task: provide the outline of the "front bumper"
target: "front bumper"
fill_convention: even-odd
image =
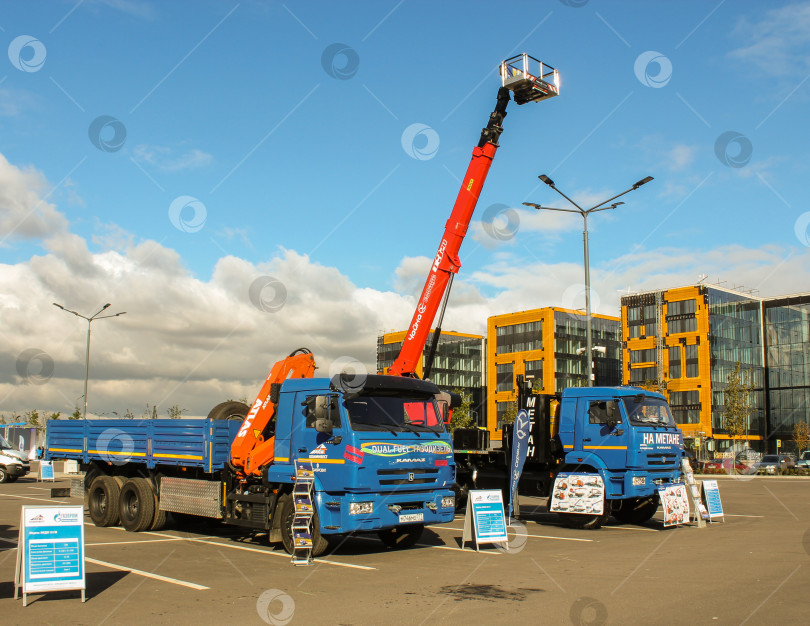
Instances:
[[[426,493],[401,493],[383,496],[372,494],[356,494],[337,496],[321,493],[317,495],[321,534],[336,534],[352,532],[371,532],[391,528],[405,524],[432,524],[447,523],[453,521],[455,514],[455,507],[441,507],[443,498],[455,496],[451,489]],[[373,503],[373,511],[369,513],[350,514],[352,503]]]

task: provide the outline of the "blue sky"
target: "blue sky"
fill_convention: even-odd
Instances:
[[[247,394],[275,358],[304,342],[331,359],[347,355],[373,367],[375,333],[406,325],[479,133],[492,109],[499,84],[496,67],[505,57],[525,51],[560,69],[562,95],[543,103],[509,107],[504,134],[474,219],[508,225],[508,238],[492,238],[477,220],[462,249],[463,266],[447,317],[457,330],[483,331],[487,315],[543,306],[582,306],[581,218],[523,208],[524,201],[562,208],[566,202],[536,178],[544,172],[587,209],[650,174],[656,181],[626,196],[617,211],[596,214],[590,222],[594,309],[616,315],[621,291],[668,287],[706,279],[759,290],[765,296],[808,290],[807,107],[810,94],[810,2],[615,2],[571,0],[536,2],[141,2],[134,0],[6,2],[0,8],[0,38],[10,53],[0,64],[0,205],[5,328],[10,329],[0,411],[30,401],[57,406],[74,401],[45,393],[55,385],[28,386],[14,360],[28,347],[42,349],[55,363],[51,382],[83,378],[82,325],[49,305],[55,300],[86,313],[108,301],[129,312],[93,354],[109,383],[108,398],[162,394],[131,387],[131,376],[155,384],[195,379],[187,350],[203,337],[233,337],[229,319],[250,320],[232,354],[205,363],[247,362],[243,373],[210,370],[199,381],[232,381],[231,394]],[[247,285],[265,275],[283,284],[283,309],[274,310],[271,325],[249,299]],[[27,321],[40,315],[54,328],[52,339]],[[412,143],[402,138],[416,123],[430,128]],[[188,334],[189,346],[178,344],[177,328]]]

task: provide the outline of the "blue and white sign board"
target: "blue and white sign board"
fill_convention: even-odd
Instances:
[[[707,509],[708,509],[709,520],[712,521],[716,518],[723,518],[724,522],[724,514],[721,500],[719,492],[719,487],[716,480],[704,480],[702,485]]]
[[[52,461],[48,461],[40,460],[39,463],[39,480],[42,481],[48,481],[46,480],[54,481],[54,469]]]
[[[27,594],[63,590],[81,590],[81,602],[85,601],[84,515],[82,506],[22,506],[15,575],[15,600],[21,586],[23,606],[27,606]]]
[[[462,538],[462,549],[467,541],[474,541],[477,552],[481,543],[508,543],[507,530],[503,502],[503,495],[501,490],[471,490],[468,494],[468,501]]]

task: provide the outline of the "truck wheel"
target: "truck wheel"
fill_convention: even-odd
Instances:
[[[4,483],[8,482],[9,478],[8,470],[4,467],[0,466],[0,483]]]
[[[149,529],[154,519],[155,511],[155,498],[148,481],[143,478],[132,478],[125,483],[121,490],[119,508],[121,523],[127,531],[138,532]]]
[[[159,509],[159,499],[156,494],[154,497],[154,517],[149,529],[154,531],[163,529],[167,523],[167,511]]]
[[[386,547],[390,549],[405,549],[413,547],[421,537],[424,529],[424,524],[408,524],[386,529],[378,532],[378,536]]]
[[[238,401],[226,401],[217,405],[209,412],[208,419],[217,420],[238,420],[243,421],[249,411],[249,407],[245,404]]]
[[[284,548],[289,554],[293,554],[294,549],[292,532],[291,528],[294,515],[294,505],[292,497],[287,493],[279,498],[278,508],[281,512],[280,523],[282,541]],[[312,550],[312,556],[316,557],[325,553],[329,546],[329,542],[327,538],[323,537],[320,532],[319,522],[317,512],[313,516],[311,526]]]
[[[564,524],[570,528],[592,530],[600,529],[602,525],[608,521],[609,515],[605,514],[601,515],[586,515],[580,514],[558,513]]]
[[[621,505],[614,513],[614,517],[623,523],[630,524],[641,524],[647,521],[653,517],[657,511],[659,504],[658,496],[653,496],[646,498],[635,498],[622,501]]]
[[[116,526],[119,521],[120,484],[114,477],[106,475],[96,475],[89,487],[87,504],[90,517],[97,527],[105,527]]]

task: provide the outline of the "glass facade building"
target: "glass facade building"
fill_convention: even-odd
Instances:
[[[495,392],[487,394],[487,426],[492,440],[500,440],[503,416],[517,397],[515,384],[516,376],[533,377],[537,392],[552,394],[560,392],[567,387],[587,385],[586,363],[584,352],[586,345],[586,317],[582,312],[552,307],[494,316],[488,319],[487,366],[487,387]],[[618,318],[595,314],[592,317],[592,344],[606,348],[604,353],[594,352],[595,385],[616,385],[621,383],[621,324]]]
[[[765,340],[766,396],[770,450],[776,452],[775,440],[781,440],[788,451],[802,452],[784,444],[793,438],[793,426],[800,421],[808,421],[810,414],[810,293],[766,299],[762,301],[764,335]]]
[[[484,337],[479,335],[459,333],[452,331],[442,331],[436,351],[430,375],[430,379],[441,388],[447,390],[461,389],[472,397],[472,410],[477,417],[478,422],[483,426],[485,418],[485,410],[483,406],[484,360]],[[377,338],[377,371],[384,374],[392,365],[400,352],[405,335],[404,331],[383,334]],[[425,359],[434,338],[432,329],[415,372],[422,378]]]
[[[707,445],[718,452],[727,449],[732,441],[724,425],[725,401],[729,375],[739,361],[743,378],[752,384],[751,407],[744,437],[754,449],[764,450],[767,433],[764,375],[761,300],[749,294],[709,285],[695,285],[622,297],[622,321],[625,340],[623,354],[623,379],[625,383],[659,389],[667,395],[676,421],[683,432],[688,445]]]

